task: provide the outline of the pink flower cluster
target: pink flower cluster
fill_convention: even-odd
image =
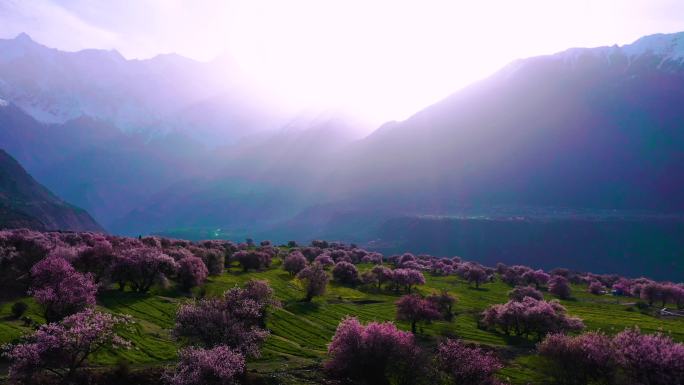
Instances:
[[[371,384],[380,384],[387,383],[387,378],[391,375],[406,379],[411,377],[416,372],[416,368],[419,363],[417,359],[419,350],[415,343],[413,334],[399,330],[394,324],[388,322],[384,323],[372,322],[364,326],[355,317],[349,317],[340,322],[328,348],[329,359],[323,364],[326,371],[332,375],[341,378],[347,378]]]
[[[308,263],[308,261],[304,255],[300,251],[296,251],[286,256],[283,262],[283,269],[292,275],[296,275],[306,267]]]
[[[305,287],[306,293],[305,301],[310,301],[315,296],[324,295],[329,279],[328,275],[321,264],[315,261],[314,263],[305,268],[298,273],[297,278],[303,282]]]
[[[406,295],[402,297],[396,302],[397,310],[397,319],[400,320],[410,322],[412,332],[416,334],[416,324],[419,322],[428,322],[439,319],[441,318],[441,314],[435,302],[414,294],[415,295]]]
[[[450,339],[439,345],[437,353],[437,360],[439,368],[448,375],[453,383],[461,385],[488,385],[497,383],[494,377],[495,372],[503,367],[495,355],[476,347],[469,347],[457,340]]]
[[[65,380],[71,378],[79,368],[83,366],[91,355],[105,348],[129,347],[131,345],[115,333],[115,325],[129,323],[127,318],[115,316],[90,309],[81,312],[67,317],[60,322],[43,325],[32,335],[25,342],[12,346],[6,354],[11,363],[9,376],[15,381],[26,381],[35,374],[46,371],[52,373]]]
[[[270,306],[276,304],[272,297],[272,291],[265,282],[261,281],[247,283],[245,290],[237,287],[225,292],[222,298],[205,299],[184,304],[177,311],[174,333],[177,337],[192,344],[210,347],[225,345],[242,354],[255,357],[259,356],[259,346],[270,333],[261,327],[265,324],[266,309]]]
[[[568,316],[564,307],[555,300],[547,302],[529,297],[525,297],[521,302],[512,300],[504,304],[499,304],[491,306],[483,313],[482,320],[483,325],[489,328],[502,330],[506,335],[513,334],[520,336],[536,335],[539,340],[549,333],[556,333],[578,331],[584,328],[583,322],[578,318]]]
[[[173,372],[167,376],[168,381],[170,385],[230,385],[238,383],[237,379],[245,371],[245,359],[240,353],[236,353],[226,346],[218,346],[210,349],[196,348],[191,347],[181,350],[179,354],[179,362]]]
[[[332,270],[333,279],[337,282],[344,284],[355,284],[359,282],[359,275],[358,270],[355,265],[349,262],[343,261],[338,261],[334,266]]]
[[[90,274],[83,274],[75,270],[68,261],[58,256],[50,256],[35,264],[31,270],[32,286],[30,293],[44,309],[45,317],[49,323],[57,321],[68,315],[76,313],[90,306],[94,306],[97,290],[97,286],[93,281]]]
[[[539,354],[548,360],[548,369],[552,376],[569,384],[604,383],[613,383],[618,372],[624,378],[624,383],[637,384],[662,385],[680,384],[684,378],[684,344],[675,342],[670,338],[660,333],[652,334],[642,334],[638,328],[624,330],[611,338],[601,333],[592,332],[573,337],[557,334],[550,335],[538,346]]]

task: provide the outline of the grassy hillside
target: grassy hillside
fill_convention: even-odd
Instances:
[[[263,348],[262,357],[249,363],[248,369],[283,384],[316,383],[322,376],[317,366],[325,357],[326,348],[340,320],[350,314],[364,321],[395,320],[395,301],[402,295],[390,291],[342,286],[331,282],[325,296],[316,298],[312,303],[299,302],[304,294],[299,282],[280,268],[281,261],[276,258],[272,267],[265,271],[244,273],[235,265],[218,277],[211,277],[204,287],[195,289],[194,294],[217,295],[234,286],[253,278],[268,280],[283,305],[269,317],[268,325],[272,333]],[[456,276],[436,277],[426,273],[427,284],[418,289],[422,294],[445,289],[459,298],[454,309],[457,315],[452,322],[441,321],[420,327],[418,341],[428,350],[443,336],[457,336],[466,340],[490,346],[498,351],[506,361],[506,367],[499,375],[514,384],[545,383],[532,350],[536,341],[521,339],[479,329],[477,323],[479,313],[491,304],[506,302],[509,286],[497,280],[476,289]],[[133,349],[99,354],[92,363],[96,365],[112,365],[124,358],[135,366],[169,364],[175,359],[177,346],[170,335],[177,305],[189,299],[172,287],[168,289],[156,288],[149,295],[112,290],[100,295],[98,305],[102,310],[133,315],[135,322],[133,329],[121,333],[133,342]],[[570,314],[582,318],[589,329],[599,329],[612,333],[637,324],[645,333],[661,330],[672,335],[677,341],[684,341],[684,319],[657,318],[648,311],[640,311],[633,298],[590,295],[584,286],[573,286],[573,298],[562,302]],[[0,344],[8,342],[31,330],[20,321],[11,319],[11,302],[0,304]],[[29,297],[23,301],[29,305],[28,316],[41,323],[40,309]],[[397,322],[402,329],[410,330],[408,323]],[[361,270],[369,269],[372,265],[358,265]],[[547,300],[553,297],[545,292]]]

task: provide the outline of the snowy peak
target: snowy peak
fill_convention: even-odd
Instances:
[[[663,57],[664,60],[669,60],[682,61],[684,58],[684,32],[669,34],[656,34],[643,37],[631,44],[622,47],[623,51],[629,56],[639,56],[645,54],[651,54]]]
[[[19,43],[34,43],[34,42],[31,37],[27,34],[23,32],[22,32],[15,37],[14,40]]]

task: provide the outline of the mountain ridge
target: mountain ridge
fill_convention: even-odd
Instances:
[[[4,150],[0,148],[0,227],[7,228],[26,227],[39,230],[62,230],[103,232],[104,231],[90,216],[86,211],[63,201],[43,186],[36,182],[23,168],[19,163]]]

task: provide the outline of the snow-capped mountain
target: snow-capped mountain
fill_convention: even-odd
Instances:
[[[224,60],[202,63],[174,54],[162,55],[146,60],[127,60],[116,51],[88,49],[76,52],[65,52],[46,47],[34,41],[25,33],[13,39],[0,39],[0,97],[24,110],[37,120],[46,123],[62,123],[84,116],[104,121],[126,131],[155,133],[182,130],[201,139],[211,131],[224,140],[234,140],[252,132],[278,127],[281,118],[272,102],[244,81],[244,76]]]

